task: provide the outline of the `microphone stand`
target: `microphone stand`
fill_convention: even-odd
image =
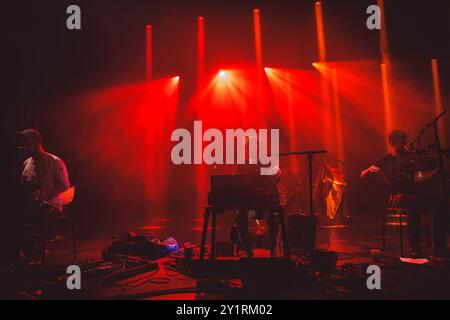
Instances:
[[[432,127],[436,129],[437,129],[437,123],[447,112],[447,110],[444,110],[430,122],[425,125],[420,131],[417,137],[408,145],[413,146],[414,146],[417,141],[426,133],[426,131]]]
[[[414,144],[429,130],[427,129],[433,128],[434,134],[435,146],[436,152],[440,174],[441,180],[441,189],[444,201],[446,206],[447,213],[448,215],[448,202],[449,198],[448,193],[448,189],[447,176],[443,157],[444,151],[442,148],[438,131],[438,121],[446,114],[447,110],[445,110],[435,117],[435,119],[430,122],[423,127],[416,138],[411,142],[410,146],[414,146]]]
[[[305,155],[307,156],[308,164],[309,188],[310,215],[311,216],[312,238],[310,251],[312,252],[315,248],[315,243],[316,233],[314,219],[315,215],[314,214],[314,208],[313,185],[313,156],[316,154],[324,154],[328,151],[324,150],[317,150],[313,151],[299,151],[295,152],[279,153],[278,156],[292,156]]]

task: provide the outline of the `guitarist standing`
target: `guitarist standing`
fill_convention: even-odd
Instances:
[[[381,158],[373,165],[361,172],[361,179],[371,173],[381,174],[389,186],[391,194],[391,205],[408,210],[408,236],[411,249],[411,257],[422,257],[420,250],[420,226],[421,214],[432,213],[434,217],[433,226],[433,250],[435,255],[440,257],[448,255],[447,248],[447,227],[446,219],[448,218],[447,207],[444,198],[437,190],[426,187],[425,182],[418,179],[424,175],[417,167],[419,161],[417,152],[408,147],[409,133],[399,130],[393,130],[388,137],[389,143],[393,149],[393,152]]]

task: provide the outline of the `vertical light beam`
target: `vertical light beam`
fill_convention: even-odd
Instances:
[[[443,111],[441,94],[440,90],[440,86],[438,66],[438,60],[436,59],[432,59],[431,62],[432,71],[433,79],[434,95],[435,107],[435,111],[436,115],[438,115]],[[446,130],[444,121],[441,121],[438,128],[439,132],[439,136],[440,136],[442,140],[442,144],[446,146],[447,144],[447,139],[445,134]]]
[[[377,0],[377,4],[380,9],[381,21],[381,29],[379,34],[380,38],[380,50],[382,59],[382,63],[387,64],[389,63],[390,58],[389,54],[388,39],[386,24],[385,13],[384,4],[384,0]]]
[[[146,25],[146,80],[149,81],[152,79],[152,26],[150,25]]]
[[[326,47],[324,30],[323,15],[322,6],[322,2],[318,0],[315,4],[316,26],[317,32],[318,44],[319,58],[320,62],[325,62],[326,60]]]
[[[331,152],[332,152],[336,144],[333,138],[335,136],[333,128],[333,124],[331,120],[330,99],[331,94],[330,89],[330,84],[323,73],[321,76],[321,95],[323,106],[323,115],[322,132],[324,144],[325,148]],[[327,59],[325,36],[322,5],[322,1],[316,1],[315,4],[316,29],[317,35],[318,50],[319,58],[319,62],[324,63]]]
[[[199,90],[202,90],[204,84],[205,66],[205,42],[204,23],[204,19],[201,15],[197,18],[198,44],[198,86]],[[197,165],[196,172],[196,208],[197,212],[201,212],[205,204],[205,197],[208,191],[207,189],[208,182],[207,184],[208,174],[205,165]],[[202,105],[203,101],[201,96],[198,96],[197,104]]]
[[[390,88],[391,82],[391,69],[389,49],[388,42],[388,36],[386,23],[385,14],[384,0],[377,0],[377,4],[380,9],[381,21],[381,29],[379,34],[380,38],[380,51],[382,64],[381,65],[382,84],[383,92],[384,105],[385,115],[385,131],[386,136],[390,133],[393,128],[393,119],[392,100]],[[390,147],[388,142],[386,142],[387,151],[389,151]]]
[[[343,135],[342,126],[341,109],[339,95],[338,78],[336,69],[332,69],[332,73],[333,98],[334,104],[335,123],[336,131],[337,154],[339,160],[345,161],[345,157],[343,143]]]
[[[287,87],[287,100],[288,114],[288,118],[290,149],[293,150],[298,150],[297,137],[297,132],[295,124],[294,103],[293,101],[292,78],[290,73],[286,73]],[[292,172],[297,173],[299,172],[298,159],[295,157],[291,157],[290,161],[290,165],[292,169]]]
[[[205,69],[205,48],[204,27],[204,18],[200,15],[197,20],[198,24],[198,76],[201,83],[202,78],[203,80]]]
[[[262,112],[264,113],[266,109],[266,102],[263,98],[263,66],[262,47],[262,43],[260,13],[260,9],[253,9],[254,31],[255,43],[256,65],[256,79],[257,83],[256,94],[256,98],[257,104]]]
[[[392,131],[393,125],[391,99],[389,87],[389,77],[388,68],[386,64],[382,63],[381,66],[382,90],[383,89],[384,112],[385,116],[385,137]],[[390,151],[390,147],[388,142],[386,137],[386,151]]]
[[[253,11],[254,25],[255,46],[256,59],[256,63],[258,70],[258,72],[260,72],[262,68],[262,54],[261,33],[260,11],[259,9],[254,9]]]

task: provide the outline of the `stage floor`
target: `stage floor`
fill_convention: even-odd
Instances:
[[[423,265],[413,265],[400,262],[398,236],[396,226],[389,226],[387,230],[387,248],[374,258],[371,254],[371,249],[380,249],[382,240],[381,233],[381,221],[354,221],[350,226],[330,227],[320,227],[317,234],[317,248],[338,252],[338,274],[314,275],[309,280],[307,285],[299,285],[298,289],[287,292],[278,292],[262,297],[282,299],[445,299],[450,299],[450,263],[433,261]],[[58,291],[50,293],[44,291],[40,297],[51,298],[80,298],[97,299],[112,298],[169,299],[243,299],[262,298],[253,296],[245,291],[242,295],[228,292],[203,292],[197,289],[206,283],[180,273],[172,268],[175,258],[166,257],[158,260],[159,270],[141,274],[109,286],[98,286],[88,283],[80,293],[59,296]],[[174,236],[180,243],[188,242],[198,245],[201,231],[201,221],[179,222],[172,224],[168,221],[157,221],[155,225],[141,227],[136,230],[142,232],[154,232],[162,239],[168,236]],[[72,264],[71,255],[71,243],[68,239],[49,244],[45,269]],[[103,250],[109,244],[110,239],[93,239],[89,240],[79,240],[77,244],[77,261],[82,262],[87,260],[100,258]],[[368,276],[364,271],[371,263],[381,267],[381,290],[368,290],[365,283]],[[227,221],[220,221],[218,225],[218,241],[227,239],[229,232]],[[429,237],[425,234],[422,240],[424,252],[431,252]],[[270,253],[265,249],[255,249],[255,258],[268,257]],[[241,283],[237,280],[225,283],[239,291]],[[405,234],[405,253],[409,252]],[[274,277],[280,276],[274,273]]]

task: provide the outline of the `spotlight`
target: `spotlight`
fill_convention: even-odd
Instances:
[[[272,68],[266,67],[264,67],[264,71],[267,77],[269,77],[273,76],[274,73]]]
[[[229,81],[231,76],[230,72],[226,70],[221,69],[218,73],[216,77],[216,80],[222,83],[225,83]]]
[[[171,78],[170,78],[169,82],[171,86],[177,86],[179,83],[180,78],[179,76],[175,76]]]

